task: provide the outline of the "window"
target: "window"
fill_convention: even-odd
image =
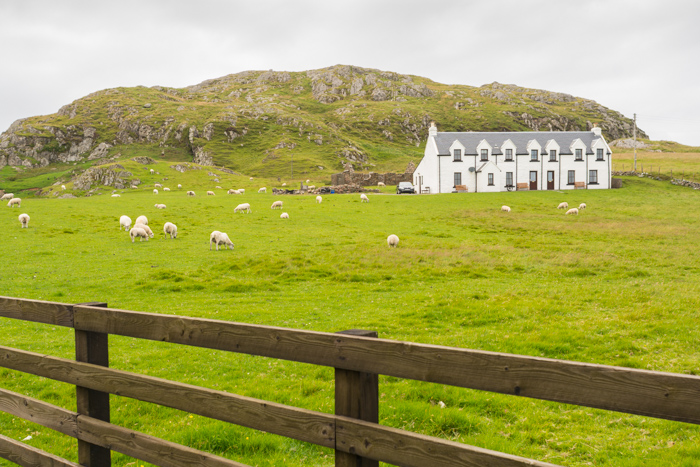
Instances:
[[[600,148],[596,150],[596,160],[601,161],[605,160],[604,159],[604,155],[603,150],[604,149]]]
[[[512,161],[513,159],[513,152],[512,148],[508,148],[510,149],[506,149],[505,156],[505,160],[508,161]]]
[[[459,185],[463,185],[462,184],[461,172],[455,172],[454,175],[454,184],[455,186]]]
[[[506,172],[506,187],[512,187],[513,185],[513,172]]]
[[[531,151],[531,161],[537,161],[538,159],[538,150],[534,149],[532,150]]]
[[[453,152],[454,161],[460,161],[462,160],[462,156],[461,149],[454,149]]]
[[[569,185],[573,185],[575,182],[575,171],[573,170],[569,170],[568,173],[568,183]]]
[[[494,184],[494,174],[492,173],[488,173],[488,184],[489,186],[493,186]]]
[[[488,149],[481,149],[481,161],[488,161]]]
[[[556,150],[550,150],[549,153],[549,160],[552,161],[556,161],[557,159],[556,154]]]
[[[579,161],[583,160],[582,149],[576,149],[575,152],[575,160]]]
[[[597,174],[597,170],[590,170],[589,173],[589,184],[598,184]]]

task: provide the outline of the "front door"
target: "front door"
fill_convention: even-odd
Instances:
[[[554,171],[548,171],[547,174],[547,190],[554,190]]]
[[[529,184],[529,190],[537,190],[537,171],[530,171]]]

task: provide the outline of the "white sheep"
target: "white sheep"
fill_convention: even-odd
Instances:
[[[148,220],[146,216],[141,215],[136,219],[135,224],[141,224],[148,225]]]
[[[126,232],[130,229],[132,222],[132,221],[128,216],[124,215],[122,215],[119,220],[120,226],[119,225],[121,231],[122,226]]]
[[[182,187],[181,183],[180,185],[179,183],[177,186],[178,189],[181,189]]]
[[[66,186],[65,185],[61,185],[61,189],[64,190],[66,190]]]
[[[245,194],[245,190],[244,188],[240,188],[239,190],[238,188],[239,194]]]
[[[308,188],[306,189],[311,190],[316,188],[315,185],[310,185],[306,187]]]
[[[154,169],[150,169],[150,174],[154,174],[155,173]]]
[[[568,209],[568,204],[567,202],[563,202],[559,204],[557,208],[560,209]]]
[[[154,187],[153,192],[153,193],[157,195],[158,193],[158,189],[155,189]]]
[[[399,238],[397,235],[393,234],[387,237],[387,242],[390,248],[391,247],[397,247],[397,246],[399,242]]]
[[[120,197],[120,194],[112,194],[111,197]]]
[[[6,200],[10,200],[10,199],[14,198],[14,194],[12,193],[5,193],[0,199],[0,201]]]
[[[155,183],[154,186],[156,188],[162,188],[162,185],[159,183]]]
[[[187,191],[186,194],[187,196],[191,196],[193,197],[195,196],[195,192],[193,191]]]
[[[579,210],[576,208],[571,208],[564,214],[568,215],[570,214],[574,214],[578,215],[579,214]]]
[[[213,242],[216,246],[216,250],[219,251],[219,245],[223,245],[227,248],[233,250],[234,246],[232,242],[229,238],[227,234],[219,231],[213,231],[210,235],[210,252],[211,250],[211,246]]]
[[[207,195],[209,196],[213,196],[216,194],[212,191],[207,191]]]
[[[284,202],[279,200],[274,202],[273,202],[271,206],[271,209],[282,209],[283,203]]]
[[[250,177],[250,181],[254,180],[253,179],[253,177]]]
[[[163,229],[165,237],[167,238],[167,235],[170,235],[170,238],[173,239],[177,238],[177,226],[174,224],[170,222],[166,222],[164,225]]]
[[[311,179],[307,179],[306,182],[307,186],[309,184],[310,180]]]
[[[166,205],[164,204],[155,204],[154,207],[158,209],[166,209]]]
[[[131,189],[137,189],[138,187],[139,186],[133,185],[131,185]]]
[[[129,232],[129,233],[132,243],[134,243],[136,237],[139,237],[141,242],[142,241],[144,237],[148,242],[149,238],[149,237],[147,233],[143,228],[139,227],[133,227]]]
[[[316,197],[316,201],[319,205],[322,201],[322,198],[320,195]]]
[[[13,207],[16,205],[17,207],[21,207],[21,198],[11,198],[7,205],[9,207]]]
[[[501,207],[501,211],[507,212],[511,212],[511,208],[508,206],[504,205]]]
[[[230,195],[235,194],[239,194],[241,193],[237,190],[233,189],[229,189],[227,193],[228,194]]]
[[[361,193],[360,199],[361,197],[361,202],[369,202],[369,200],[367,196],[363,193],[362,195]]]
[[[165,187],[164,186],[163,191],[170,191],[170,188],[169,187]]]
[[[378,182],[378,184],[376,185],[381,186],[385,186],[385,183],[383,182]]]
[[[148,225],[138,223],[138,220],[134,226],[134,228],[139,228],[145,231],[150,238],[154,238],[154,234]]]
[[[222,189],[222,187],[220,186],[215,186],[216,189]]]
[[[282,213],[280,216],[281,219],[289,219],[289,217],[288,213],[284,212],[286,213]]]
[[[244,212],[251,213],[252,211],[249,203],[241,203],[243,204],[239,204],[235,209],[234,207],[234,212]]]
[[[286,182],[285,182],[281,184],[283,185],[281,186],[287,186]]]
[[[261,187],[260,189],[259,187],[258,193],[266,193],[266,187]]]
[[[578,208],[580,210],[585,209],[587,207],[585,203],[581,203]]]
[[[24,213],[18,216],[19,221],[21,224],[21,228],[28,228],[28,223],[30,219],[30,217],[28,214]]]

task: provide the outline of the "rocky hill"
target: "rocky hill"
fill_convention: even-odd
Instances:
[[[593,101],[564,94],[493,83],[479,87],[440,84],[426,78],[370,69],[341,65],[304,72],[248,71],[210,80],[182,89],[157,86],[108,89],[91,94],[62,107],[56,114],[20,119],[0,136],[0,170],[5,166],[43,167],[53,163],[98,164],[107,159],[113,160],[129,147],[139,146],[143,152],[154,157],[181,154],[185,160],[204,165],[223,166],[246,174],[269,177],[289,174],[290,168],[300,175],[322,172],[329,174],[339,171],[349,162],[357,170],[402,170],[408,162],[420,160],[430,121],[435,121],[442,131],[586,130],[597,124],[609,140],[632,136],[632,120]]]

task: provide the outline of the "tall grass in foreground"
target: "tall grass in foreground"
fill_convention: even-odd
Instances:
[[[269,194],[188,198],[177,190],[155,196],[143,191],[125,192],[121,198],[26,199],[21,209],[32,217],[29,229],[19,229],[18,209],[0,208],[3,249],[2,295],[66,302],[105,301],[112,307],[332,332],[352,328],[375,329],[385,338],[690,374],[700,372],[698,308],[700,301],[698,191],[633,176],[618,190],[413,196],[370,195],[370,203],[361,204],[358,195],[328,195],[319,206],[312,196],[279,197]],[[697,426],[381,376],[380,381],[380,420],[384,424],[567,466],[697,465],[700,461],[699,432]],[[111,336],[110,366],[325,412],[333,412],[333,370],[328,368]],[[295,441],[113,396],[113,423],[255,465],[333,465],[332,452]],[[68,329],[2,319],[0,344],[73,358],[73,335]],[[31,434],[29,443],[75,461],[75,442],[34,424],[0,414],[0,432],[19,440]],[[1,386],[75,410],[73,387],[0,369]],[[132,244],[117,223],[121,214],[148,216],[157,238]],[[237,247],[232,251],[208,251],[208,235],[213,229],[227,232]],[[566,216],[555,207],[562,201],[589,206],[578,216]],[[162,224],[167,220],[179,225],[178,240],[162,239]],[[269,205],[280,198],[291,218],[285,222]],[[253,214],[232,214],[234,205],[246,201],[252,204]],[[398,249],[388,249],[385,238],[393,232],[401,238]],[[128,465],[136,460],[114,454],[115,465]],[[167,210],[155,210],[154,202],[165,202]],[[502,203],[512,207],[511,214],[499,211]]]

